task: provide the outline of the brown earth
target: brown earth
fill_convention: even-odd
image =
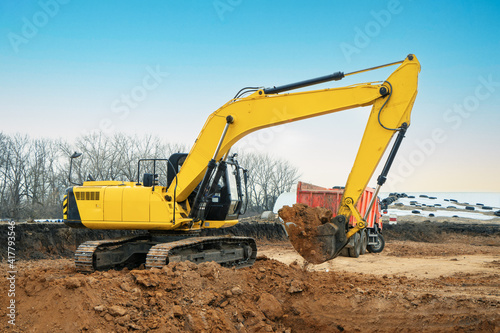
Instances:
[[[320,265],[306,264],[287,242],[260,241],[261,254],[253,267],[236,270],[221,267],[214,263],[199,264],[178,263],[160,270],[144,270],[96,272],[88,275],[77,273],[71,260],[65,259],[22,261],[18,263],[15,295],[17,315],[15,328],[8,324],[4,312],[8,305],[8,298],[3,296],[0,301],[1,331],[24,332],[185,332],[396,332],[500,332],[500,239],[497,235],[489,236],[447,235],[438,243],[406,241],[388,241],[385,250],[380,254],[367,254],[357,259],[341,257]],[[8,284],[1,283],[0,294],[7,295]],[[1,267],[3,273],[9,269],[4,262]]]
[[[333,213],[329,210],[321,207],[312,208],[304,204],[295,204],[291,207],[286,205],[277,212],[283,221],[288,234],[290,243],[301,256],[309,262],[315,264],[319,264],[328,260],[328,256],[323,248],[323,244],[318,241],[318,227],[325,223],[330,222]]]
[[[214,263],[199,264],[178,263],[160,270],[130,270],[98,272],[90,274],[77,273],[71,259],[60,258],[60,253],[48,259],[16,261],[15,297],[9,297],[8,262],[0,263],[2,282],[0,286],[0,332],[271,332],[500,332],[500,228],[496,224],[403,223],[385,227],[386,248],[379,254],[366,254],[358,258],[340,257],[319,265],[307,264],[288,242],[258,236],[259,256],[253,267],[236,270],[221,267]],[[48,229],[30,236],[42,242],[36,245],[42,255],[51,255],[55,248],[43,249],[48,238],[55,241],[48,233],[52,231],[57,235],[62,232],[59,228]],[[15,299],[16,313],[15,326],[10,325],[6,314],[10,299]]]

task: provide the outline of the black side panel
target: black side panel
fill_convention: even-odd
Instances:
[[[145,173],[143,176],[143,186],[146,187],[152,187],[154,182],[155,175],[149,173]]]
[[[184,163],[185,160],[188,155],[187,153],[175,153],[171,155],[169,159],[170,163],[166,163],[168,164],[167,171],[167,188],[169,187],[178,171],[180,166]]]
[[[69,226],[73,228],[87,228],[82,224],[81,219],[76,202],[75,196],[73,190],[73,188],[69,188],[66,192],[67,200],[68,198],[67,205],[67,219],[63,222],[68,226]]]
[[[231,202],[230,201],[228,190],[226,185],[220,189],[220,195],[216,202],[209,199],[206,210],[207,210],[206,220],[226,220],[228,216],[229,207]]]

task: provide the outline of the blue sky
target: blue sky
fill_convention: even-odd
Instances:
[[[103,129],[110,134],[117,132],[158,135],[166,140],[191,145],[209,114],[225,103],[242,87],[279,85],[340,71],[347,72],[403,59],[409,53],[415,53],[423,66],[419,81],[419,92],[412,116],[412,124],[385,190],[416,191],[500,191],[499,165],[500,117],[500,37],[500,3],[493,1],[261,1],[235,0],[195,1],[87,1],[49,0],[19,2],[7,0],[0,3],[0,105],[2,116],[0,131],[7,133],[26,133],[42,137],[60,137],[71,140],[92,130]],[[241,150],[266,152],[288,160],[301,169],[302,180],[326,186],[343,185],[349,173],[368,113],[367,109],[358,109],[296,123],[254,134],[240,145]],[[331,87],[384,79],[396,68],[388,68],[321,86]],[[438,142],[432,138],[435,131],[442,133]],[[124,97],[135,93],[135,99],[127,102]]]

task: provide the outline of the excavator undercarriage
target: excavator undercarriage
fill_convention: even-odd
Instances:
[[[146,268],[161,268],[169,263],[189,260],[195,263],[214,261],[224,266],[240,268],[252,266],[256,259],[257,251],[255,239],[247,237],[202,237],[194,235],[184,235],[168,234],[164,235],[152,234],[141,235],[108,240],[87,241],[79,246],[75,254],[76,269],[81,272],[92,272],[96,270],[117,269],[126,267],[130,269],[139,267],[144,264]]]

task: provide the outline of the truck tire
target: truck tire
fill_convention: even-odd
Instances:
[[[368,238],[366,230],[363,230],[361,233],[361,242],[360,240],[361,245],[360,254],[363,255],[366,253],[367,249]]]
[[[354,236],[354,245],[352,248],[348,248],[348,253],[350,258],[351,257],[358,258],[360,256],[361,248],[361,237],[359,233],[357,233],[352,236],[353,238]]]
[[[373,245],[369,245],[367,246],[367,250],[372,253],[381,253],[385,246],[385,241],[382,235],[382,234],[379,233],[377,239],[377,244]]]

